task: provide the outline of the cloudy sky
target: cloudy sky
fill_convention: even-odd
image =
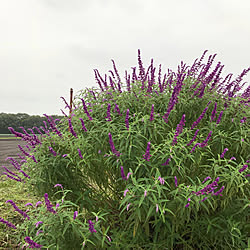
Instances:
[[[97,68],[102,75],[112,68],[111,58],[115,60],[120,75],[124,76],[125,69],[129,70],[137,64],[137,50],[141,49],[142,58],[145,66],[149,65],[152,57],[157,65],[161,63],[164,74],[168,67],[175,70],[182,59],[189,65],[208,48],[210,54],[217,53],[216,62],[220,61],[225,65],[223,75],[233,73],[235,77],[245,68],[250,67],[250,0],[244,0],[111,0],[0,0],[0,112],[11,113],[46,114],[60,114],[64,105],[60,98],[62,96],[69,100],[69,89],[73,88],[75,93],[87,87],[96,86],[93,69]],[[244,79],[250,84],[250,74]]]

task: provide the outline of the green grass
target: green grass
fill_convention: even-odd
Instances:
[[[7,180],[5,176],[1,176],[0,179],[0,217],[6,220],[10,221],[15,225],[22,223],[22,216],[13,209],[10,204],[6,204],[6,201],[10,199],[14,201],[17,204],[19,208],[25,211],[28,208],[24,206],[27,202],[36,203],[39,199],[32,194],[31,195],[25,186],[25,183],[18,183],[11,180]],[[14,241],[13,237],[15,234],[15,230],[8,227],[4,224],[0,222],[0,249],[16,249],[18,242]]]

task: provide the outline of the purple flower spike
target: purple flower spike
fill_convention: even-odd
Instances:
[[[89,225],[89,231],[92,233],[97,232],[94,228],[94,224],[96,223],[94,223],[90,220],[88,221]]]
[[[121,166],[121,175],[123,180],[127,180],[127,179],[124,172],[123,166]]]
[[[211,177],[209,176],[205,178],[202,183],[204,183],[209,179],[211,179]]]
[[[16,226],[11,223],[12,222],[7,221],[0,217],[0,222],[7,225],[7,226],[12,228],[15,229],[16,229]]]
[[[162,179],[159,175],[158,179],[163,186],[165,182],[164,178],[163,177]]]
[[[113,142],[111,133],[109,133],[109,141],[112,153],[113,152],[118,158],[121,154],[121,153],[115,149],[114,143]]]
[[[143,156],[143,160],[144,159],[148,161],[150,160],[150,157],[153,156],[149,154],[150,148],[151,143],[149,142],[148,141],[146,152]]]
[[[37,244],[37,243],[30,239],[30,237],[25,237],[25,242],[28,243],[30,247],[28,248],[42,248],[42,245]]]
[[[55,187],[59,186],[63,191],[63,186],[61,184],[57,184],[53,186]]]
[[[56,212],[53,208],[52,203],[51,205],[49,198],[48,200],[48,195],[46,192],[44,195],[46,207],[47,207],[47,211],[52,212],[50,213],[56,214]]]
[[[169,163],[171,160],[171,158],[168,158],[165,163],[162,164],[162,166],[170,165],[169,164]]]
[[[41,221],[39,221],[35,223],[36,228],[40,225],[38,224],[43,224],[43,222]]]
[[[175,175],[174,179],[175,177],[175,186],[178,187],[177,181],[177,177]]]
[[[221,159],[223,159],[225,154],[228,150],[228,148],[225,148],[221,155],[220,156]]]
[[[78,211],[75,211],[74,213],[73,220],[75,220],[78,215]]]
[[[35,206],[36,207],[37,207],[43,203],[40,201],[38,201]]]
[[[129,129],[129,109],[127,109],[125,121],[125,125],[128,131]]]
[[[195,140],[199,131],[199,129],[197,129],[194,136],[187,145],[188,146],[190,146]]]
[[[215,116],[217,112],[216,111],[217,107],[217,103],[215,101],[215,105],[211,115],[211,120],[212,122],[215,118]]]
[[[31,203],[26,203],[25,206],[32,206],[33,208],[33,204]]]
[[[76,138],[78,138],[76,133],[73,128],[71,120],[71,118],[68,119],[69,124],[69,128],[72,135]]]
[[[191,129],[192,129],[198,125],[203,118],[207,110],[209,105],[211,102],[209,102],[205,109],[203,111],[199,118],[192,124]]]
[[[195,149],[196,147],[201,145],[201,143],[196,143],[192,149],[191,149],[190,153],[192,153]]]
[[[247,167],[248,169],[248,165],[245,164],[239,171],[240,173],[243,172]]]
[[[43,233],[43,230],[38,230],[36,234],[37,237],[40,233]]]
[[[145,190],[144,193],[144,197],[148,196],[147,195],[147,190]]]
[[[130,172],[127,174],[127,177],[126,177],[128,181],[129,176],[133,174]]]
[[[85,126],[84,122],[82,118],[79,118],[79,120],[80,120],[82,125],[82,129],[87,132],[87,130]]]
[[[221,120],[223,113],[223,111],[221,111],[218,118],[216,122],[216,124],[219,124]]]
[[[108,103],[107,112],[107,116],[105,118],[108,120],[106,121],[111,121],[110,111],[111,109],[111,105],[112,104]]]
[[[129,190],[127,188],[124,192],[124,198]]]
[[[205,147],[206,146],[208,142],[211,137],[212,133],[212,131],[210,131],[207,137],[200,145],[200,147]]]
[[[150,117],[150,121],[153,121],[154,117],[154,104],[152,104]]]
[[[49,146],[50,147],[48,147],[50,152],[55,156],[58,154],[53,150],[53,148]]]
[[[156,204],[156,214],[158,212],[159,208],[158,204]]]
[[[11,200],[7,200],[6,203],[10,203],[13,207],[15,210],[16,211],[22,215],[23,217],[28,219],[29,221],[30,219],[30,218],[25,212],[18,208],[16,204]]]
[[[79,156],[82,160],[83,158],[83,157],[81,153],[80,149],[77,149],[79,154]]]
[[[130,202],[127,206],[127,211],[128,211],[131,204]]]
[[[176,130],[172,144],[173,145],[175,145],[177,143],[177,139],[178,135],[182,133],[183,127],[185,124],[185,115],[184,113],[180,122],[177,126]]]

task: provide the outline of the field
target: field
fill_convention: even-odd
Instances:
[[[19,144],[23,147],[26,143],[21,140],[16,138],[11,135],[2,135],[1,133],[0,138],[0,166],[5,166],[9,168],[10,170],[14,170],[14,168],[10,162],[4,160],[8,157],[12,157],[17,160],[19,160],[19,158],[17,155],[18,153],[22,153],[21,152],[18,147],[18,143]],[[5,170],[4,168],[0,167],[0,177]]]

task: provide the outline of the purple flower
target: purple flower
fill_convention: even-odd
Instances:
[[[177,187],[178,186],[177,181],[177,177],[175,175],[174,179],[175,177],[175,186]]]
[[[77,149],[79,154],[79,156],[82,160],[83,158],[83,157],[81,153],[80,149]]]
[[[117,111],[119,115],[122,115],[120,111],[119,107],[116,103],[115,107],[114,112]]]
[[[218,118],[216,122],[216,124],[219,124],[221,120],[223,113],[223,111],[221,111]]]
[[[30,239],[30,237],[25,237],[25,242],[26,242],[31,246],[28,248],[42,248],[42,245],[37,244],[37,243]]]
[[[129,176],[133,174],[130,172],[127,174],[127,177],[126,177],[128,181]]]
[[[36,207],[40,205],[41,204],[43,203],[40,201],[38,201],[35,206]]]
[[[33,204],[29,202],[30,203],[26,203],[25,206],[32,206],[33,208]]]
[[[31,177],[24,172],[25,171],[19,170],[19,172],[21,172],[26,178],[30,178]]]
[[[59,203],[56,203],[56,210],[60,205]],[[63,201],[63,200],[62,200]],[[63,202],[62,203],[63,203]]]
[[[166,182],[165,181],[163,177],[162,179],[159,175],[158,179],[162,185]]]
[[[156,214],[158,212],[159,208],[158,204],[156,204]]]
[[[201,202],[205,201],[208,197],[204,197],[200,202]]]
[[[185,115],[184,113],[180,122],[177,126],[176,130],[172,144],[173,145],[175,145],[177,143],[177,139],[178,135],[182,133],[183,127],[185,124]]]
[[[200,118],[199,116],[198,119],[192,124],[191,129],[192,129],[198,125],[203,118],[207,110],[209,105],[211,102],[211,100],[203,111],[201,115],[200,114]]]
[[[201,145],[201,143],[196,143],[192,149],[191,149],[190,153],[192,153],[195,149],[196,147]]]
[[[16,226],[11,223],[12,222],[7,221],[0,217],[0,222],[7,225],[7,226],[12,228],[15,229],[16,229]]]
[[[112,153],[113,152],[118,158],[121,154],[121,153],[115,149],[114,143],[113,142],[111,133],[109,133],[109,141]]]
[[[147,194],[147,190],[145,190],[144,192],[144,196],[145,198]]]
[[[93,120],[93,119],[90,115],[87,109],[87,107],[84,100],[82,99],[81,98],[83,105],[84,111],[88,117],[90,119],[88,120]]]
[[[53,148],[49,146],[50,147],[48,147],[50,152],[55,156],[58,154],[53,150]]]
[[[125,121],[125,125],[128,131],[129,129],[129,109],[127,109]]]
[[[63,154],[62,156],[63,158],[67,157],[67,154]]]
[[[220,157],[220,158],[224,158],[225,153],[228,151],[228,148],[225,148]]]
[[[185,207],[189,207],[190,203],[188,202],[185,206]]]
[[[131,204],[130,202],[127,206],[127,212]]]
[[[89,231],[92,233],[97,232],[94,228],[94,224],[96,223],[94,223],[90,220],[88,221],[89,225]]]
[[[75,211],[74,213],[73,220],[75,220],[78,215],[78,211]]]
[[[47,211],[52,212],[50,213],[56,214],[56,212],[53,208],[52,203],[51,205],[49,198],[48,200],[48,195],[46,192],[44,195],[46,207],[47,207]]]
[[[17,207],[15,203],[11,200],[7,200],[6,203],[10,203],[13,207],[15,210],[16,211],[22,215],[23,217],[28,219],[29,221],[30,218],[26,213]]]
[[[244,118],[240,120],[240,123],[245,123],[247,118],[248,117],[242,117]]]
[[[245,164],[239,171],[240,173],[243,172],[247,167],[248,169],[248,165]]]
[[[164,166],[168,165],[171,160],[171,158],[168,158],[165,163],[162,164],[162,166]]]
[[[123,166],[121,166],[121,175],[123,180],[127,180],[127,179],[124,172]]]
[[[98,153],[101,154],[101,150],[99,150]]]
[[[79,118],[79,120],[80,120],[82,125],[82,129],[87,132],[87,130],[85,126],[84,122],[82,118]]]
[[[129,190],[127,188],[124,192],[124,198]]]
[[[225,187],[226,186],[222,186],[220,190],[215,193],[212,191],[212,195],[218,196],[217,195],[223,196],[221,194],[221,193]]]
[[[37,237],[40,233],[43,233],[43,230],[38,230],[36,234]]]
[[[144,159],[148,161],[150,160],[150,157],[153,156],[149,154],[150,148],[150,144],[152,143],[148,142],[146,152],[143,156],[143,160]]]
[[[150,117],[150,121],[153,121],[154,117],[154,104],[152,104]]]
[[[231,157],[230,160],[236,160],[236,158],[235,157]]]
[[[211,120],[213,121],[215,117],[215,115],[217,112],[216,113],[217,106],[217,102],[215,102],[215,105],[211,115]]]
[[[199,129],[197,129],[194,136],[187,145],[188,146],[190,146],[195,140],[199,131]]]
[[[72,135],[76,138],[78,138],[76,133],[73,128],[71,120],[71,118],[68,119],[69,124],[69,128]]]
[[[209,179],[211,179],[211,177],[209,176],[205,178],[202,183],[204,183]]]
[[[40,225],[38,224],[43,224],[43,222],[41,221],[39,221],[35,223],[36,228]]]
[[[204,147],[208,144],[207,143],[211,137],[212,133],[212,131],[210,131],[207,137],[200,145],[200,147]]]
[[[106,121],[111,121],[110,113],[111,105],[112,104],[108,103],[107,112],[107,116],[105,118],[108,120]]]

